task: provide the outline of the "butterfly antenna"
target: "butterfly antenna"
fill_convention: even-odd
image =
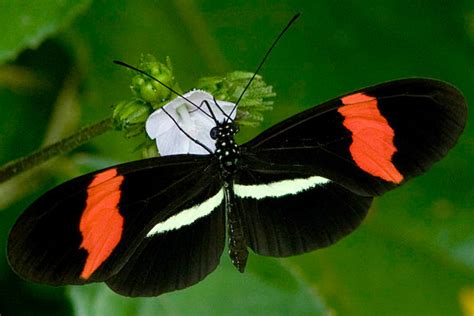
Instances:
[[[267,51],[250,80],[249,81],[243,91],[240,95],[234,107],[230,113],[229,116],[231,116],[236,109],[239,103],[252,82],[265,62],[271,52],[285,32],[289,29],[292,24],[298,19],[301,14],[297,13],[288,23],[286,27],[283,29]]]
[[[206,105],[207,108],[211,116],[211,117],[216,124],[216,126],[219,122],[207,100],[203,100],[198,107],[201,108],[204,106],[202,105]],[[189,112],[192,113],[198,110],[199,109],[194,109]]]
[[[212,109],[208,101],[207,100],[203,100],[202,103],[204,103],[208,109],[208,110],[210,113],[213,119],[216,124],[216,126],[219,122]]]
[[[215,97],[213,95],[213,99],[214,103],[216,106],[221,112],[225,117],[225,122],[233,121],[231,117],[226,113],[225,112],[223,109],[218,103]]]
[[[131,69],[144,75],[159,83],[170,91],[191,104],[197,109],[204,113],[207,116],[212,119],[212,116],[207,113],[197,105],[189,99],[182,95],[172,88],[153,76],[146,72],[140,69],[121,61],[113,60],[114,63],[127,68]]]

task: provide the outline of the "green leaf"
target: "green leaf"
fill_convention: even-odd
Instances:
[[[92,0],[83,0],[77,1],[73,0],[55,1],[12,1],[7,0],[0,3],[0,28],[2,35],[0,38],[0,63],[13,59],[22,51],[27,48],[36,48],[42,41],[56,33],[71,23],[76,16],[86,10]]]

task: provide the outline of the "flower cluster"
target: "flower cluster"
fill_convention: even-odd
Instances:
[[[160,63],[151,54],[141,58],[139,68],[151,76],[139,73],[134,75],[131,86],[134,97],[129,100],[118,103],[114,109],[113,117],[115,129],[124,131],[127,137],[139,135],[146,129],[149,138],[142,146],[144,156],[149,157],[158,154],[163,155],[186,154],[209,154],[206,150],[192,141],[190,137],[199,141],[211,150],[215,149],[214,141],[210,137],[210,129],[216,125],[211,112],[219,122],[232,112],[232,118],[240,125],[257,126],[263,119],[262,112],[272,109],[273,102],[269,99],[275,96],[272,87],[266,84],[261,77],[257,75],[240,100],[237,110],[233,110],[237,102],[254,73],[239,71],[232,72],[223,77],[208,77],[200,79],[195,90],[183,94],[173,75],[172,66],[169,58],[166,59],[166,64]],[[178,96],[169,89],[170,88],[182,95]]]

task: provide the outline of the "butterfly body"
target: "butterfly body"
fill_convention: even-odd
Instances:
[[[215,141],[216,150],[214,155],[219,161],[222,185],[224,190],[224,199],[225,211],[227,219],[229,254],[232,262],[240,272],[244,272],[245,266],[247,261],[248,253],[242,223],[236,210],[234,190],[233,187],[234,177],[241,167],[239,166],[240,158],[240,151],[239,147],[236,143],[234,138],[239,128],[232,122],[217,122],[215,127],[210,132],[211,136]]]
[[[365,217],[374,197],[393,189],[427,170],[453,147],[464,129],[467,113],[464,97],[456,88],[443,82],[429,79],[402,79],[362,89],[334,99],[295,115],[273,126],[245,144],[236,145],[234,139],[237,129],[230,121],[217,123],[210,135],[215,140],[216,152],[208,155],[175,155],[136,161],[100,170],[69,181],[47,192],[27,208],[14,225],[8,240],[8,260],[13,269],[25,279],[55,285],[104,282],[116,292],[129,296],[153,296],[187,287],[202,280],[217,267],[224,248],[227,230],[229,253],[234,264],[242,273],[250,250],[256,254],[277,257],[292,256],[331,245],[357,228]]]

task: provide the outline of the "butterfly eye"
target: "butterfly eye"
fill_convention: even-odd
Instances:
[[[217,140],[218,132],[217,127],[213,127],[210,131],[210,137],[215,140],[216,138]]]

